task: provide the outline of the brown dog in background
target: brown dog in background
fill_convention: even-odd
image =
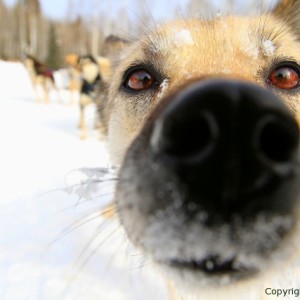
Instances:
[[[56,90],[55,85],[54,77],[53,75],[53,71],[44,64],[39,61],[31,55],[27,54],[23,60],[25,66],[31,79],[35,93],[37,103],[45,102],[43,103],[49,103],[50,99],[49,98],[49,92],[52,88]]]

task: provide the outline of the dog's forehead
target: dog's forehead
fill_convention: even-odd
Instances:
[[[142,43],[142,48],[148,58],[150,57],[154,63],[163,67],[167,74],[171,74],[175,72],[177,77],[184,69],[191,77],[193,73],[201,73],[201,68],[205,71],[205,75],[225,74],[226,76],[232,73],[234,75],[244,73],[243,76],[249,79],[255,78],[259,64],[264,66],[266,62],[271,62],[275,57],[282,56],[288,57],[296,55],[289,45],[296,42],[291,33],[286,30],[284,35],[279,33],[283,30],[284,25],[270,15],[249,18],[241,17],[222,17],[207,21],[199,20],[189,20],[170,23],[158,28],[157,30],[149,34]],[[196,70],[195,66],[202,66]]]

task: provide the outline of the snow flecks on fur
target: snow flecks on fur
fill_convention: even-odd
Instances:
[[[226,75],[231,74],[232,74],[232,71],[229,69],[225,68],[220,71],[221,73]]]
[[[178,47],[184,46],[186,45],[190,46],[194,45],[194,40],[192,36],[190,31],[187,29],[182,29],[182,30],[175,32],[173,38],[173,44]]]
[[[157,98],[160,99],[164,96],[166,92],[169,87],[169,79],[165,78],[167,79],[164,79],[160,86],[159,93],[158,91]]]
[[[266,56],[264,57],[269,57],[274,55],[277,48],[275,44],[274,44],[272,40],[266,39],[263,40],[259,43],[255,43],[255,41],[252,41],[250,37],[241,41],[246,45],[245,48],[241,50],[252,59],[256,59],[261,55]]]
[[[240,50],[252,59],[256,59],[259,57],[260,51],[259,46],[255,41],[255,40],[251,35],[247,34],[240,36],[240,43],[242,48]]]
[[[274,43],[270,40],[263,40],[262,43],[262,50],[264,55],[266,56],[270,56],[274,55],[275,51],[276,51],[276,47]]]
[[[193,46],[195,42],[190,30],[186,29],[177,30],[175,28],[169,36],[159,40],[156,39],[158,38],[152,35],[149,35],[148,38],[151,42],[150,48],[152,52],[152,53],[156,53],[160,52],[169,51],[171,45],[174,47],[178,48],[186,46]]]
[[[205,219],[201,214],[195,217],[194,222],[188,224],[183,213],[179,214],[179,211],[171,207],[165,211],[161,211],[153,217],[143,237],[143,244],[148,251],[156,260],[165,262],[173,260],[188,261],[202,261],[210,257],[215,256],[222,261],[226,261],[234,258],[234,262],[237,269],[241,268],[260,269],[265,266],[265,255],[262,255],[262,248],[267,253],[271,253],[273,249],[280,244],[282,238],[279,234],[280,230],[287,231],[291,228],[293,223],[290,217],[276,216],[268,217],[262,214],[250,223],[246,223],[238,219],[231,224],[224,224],[216,228],[209,228],[203,224]],[[235,232],[236,240],[232,242],[232,233]]]
[[[250,44],[244,49],[244,52],[250,57],[254,59],[257,59],[259,55],[259,49],[256,45]]]

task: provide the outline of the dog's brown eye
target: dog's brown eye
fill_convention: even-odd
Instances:
[[[135,71],[128,76],[125,82],[125,86],[130,89],[135,91],[139,91],[146,90],[152,87],[156,82],[156,80],[154,76],[153,76],[148,72],[144,70],[139,70]]]
[[[268,83],[280,89],[289,90],[293,89],[299,86],[300,82],[300,74],[298,70],[294,67],[290,66],[281,66],[273,71],[270,76],[268,80]]]

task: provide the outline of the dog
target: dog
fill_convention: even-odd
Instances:
[[[115,209],[130,241],[151,259],[166,278],[173,298],[184,299],[271,299],[280,297],[272,289],[272,280],[290,266],[296,267],[291,277],[299,283],[300,232],[299,163],[299,134],[298,117],[300,109],[300,0],[281,0],[272,11],[258,16],[237,16],[225,15],[206,20],[198,19],[176,20],[156,28],[127,49],[113,76],[108,93],[102,121],[107,133],[108,146],[112,161],[118,168],[118,182],[115,193]],[[300,286],[284,286],[291,293]]]
[[[112,71],[120,58],[122,54],[122,50],[129,44],[129,42],[116,36],[108,36],[104,42],[104,50],[105,56],[95,56],[89,55],[77,56],[71,55],[67,56],[67,60],[72,67],[71,69],[74,75],[71,77],[76,79],[75,85],[77,90],[78,86],[78,74],[80,74],[81,81],[79,90],[80,92],[80,132],[80,139],[87,139],[87,129],[85,113],[86,107],[90,104],[95,103],[97,107],[97,114],[104,119],[105,117],[102,112],[105,106],[106,106],[107,92],[112,77]],[[105,129],[100,121],[96,117],[95,128],[99,130],[101,138],[104,136]],[[76,58],[76,63],[74,63],[74,58]]]
[[[65,56],[65,62],[68,67],[67,70],[68,70],[69,80],[69,84],[68,88],[70,93],[69,104],[69,105],[73,105],[76,101],[75,100],[80,93],[81,85],[81,72],[79,62],[79,56],[73,53],[72,53]]]
[[[79,95],[80,121],[79,120],[80,138],[83,140],[87,138],[86,109],[89,104],[97,104],[97,108],[101,106],[102,99],[101,95],[105,95],[104,90],[106,87],[111,75],[111,63],[108,58],[101,56],[95,57],[91,55],[78,55],[73,53],[65,56],[65,61],[69,67],[68,69],[70,81],[69,82],[70,99],[69,103],[71,106],[74,102],[75,95]],[[100,123],[98,123],[96,117],[95,128],[101,130]]]
[[[104,88],[106,80],[108,80],[110,69],[110,64],[109,60],[103,57],[95,58],[91,55],[86,55],[82,56],[78,56],[78,68],[80,71],[81,76],[80,95],[79,103],[80,107],[80,121],[79,125],[80,131],[80,138],[84,140],[87,138],[86,110],[86,107],[90,104],[94,103],[100,105],[101,93],[103,93]],[[96,129],[98,127],[97,122],[95,124]]]
[[[49,95],[49,91],[52,89],[56,90],[57,94],[59,94],[55,86],[54,74],[53,70],[49,68],[44,64],[39,61],[32,55],[26,54],[23,59],[24,64],[27,70],[34,88],[36,102],[39,103],[43,102],[47,104],[50,102]]]

